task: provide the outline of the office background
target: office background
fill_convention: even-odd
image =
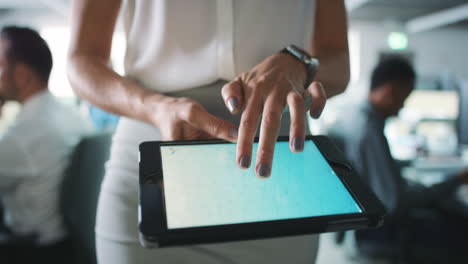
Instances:
[[[342,106],[362,100],[367,95],[371,71],[379,60],[390,54],[399,54],[409,59],[413,63],[418,75],[417,89],[409,98],[399,116],[388,121],[386,131],[394,157],[402,162],[403,174],[410,179],[430,184],[440,180],[442,172],[459,168],[467,165],[468,154],[464,145],[468,145],[468,24],[468,4],[465,0],[346,0],[349,22],[349,41],[351,65],[351,78],[348,89],[344,94],[330,100],[321,119],[312,123],[312,132],[320,133],[335,120]],[[93,120],[98,130],[112,131],[119,117],[109,115],[77,99],[68,82],[66,75],[66,56],[70,31],[69,24],[70,0],[0,0],[0,25],[15,24],[33,27],[39,31],[49,44],[54,58],[54,67],[52,71],[50,86],[52,93],[67,103],[75,105]],[[112,64],[117,72],[124,73],[123,62],[125,43],[121,25],[118,24],[112,47]],[[322,242],[318,263],[325,263],[335,258],[336,263],[340,262],[341,253],[329,254],[331,252],[342,252],[326,236]],[[16,103],[8,103],[3,110],[0,122],[0,134],[10,125],[19,109]],[[467,198],[468,192],[465,187],[458,196]],[[420,171],[424,171],[424,177],[414,176],[421,175]]]

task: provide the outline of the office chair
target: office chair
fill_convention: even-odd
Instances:
[[[95,235],[94,230],[97,205],[101,182],[105,172],[105,163],[109,157],[111,141],[111,133],[103,133],[85,137],[80,142],[73,153],[71,162],[66,174],[62,187],[61,200],[61,208],[66,226],[74,249],[73,263],[96,263],[95,242]]]

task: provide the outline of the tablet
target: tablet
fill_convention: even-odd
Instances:
[[[253,166],[247,170],[238,169],[236,162],[236,145],[221,140],[162,142],[145,142],[140,145],[140,188],[139,221],[140,239],[143,245],[149,247],[160,247],[266,238],[374,227],[382,223],[384,208],[377,198],[359,178],[340,152],[328,138],[322,136],[316,137],[308,136],[305,141],[303,153],[294,153],[290,151],[288,137],[280,137],[276,144],[271,176],[265,180],[256,176]],[[252,159],[254,162],[257,145],[255,141]]]

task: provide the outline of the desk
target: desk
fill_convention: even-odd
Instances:
[[[439,183],[447,179],[451,173],[453,176],[453,174],[463,169],[468,168],[468,158],[465,154],[463,157],[445,158],[439,159],[429,158],[419,159],[409,162],[408,166],[402,168],[402,175],[406,180],[427,186]],[[452,197],[448,197],[439,203],[444,209],[461,214],[468,217],[468,185],[465,184],[460,187]]]

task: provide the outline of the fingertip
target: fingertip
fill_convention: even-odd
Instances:
[[[304,147],[304,139],[302,137],[298,136],[297,136],[292,139],[290,146],[291,151],[295,153],[299,153],[303,151]]]
[[[317,109],[311,108],[310,113],[311,117],[314,119],[319,119],[323,111],[323,108],[315,108]]]
[[[309,86],[308,90],[309,94],[311,97],[312,101],[310,109],[310,116],[315,119],[318,119],[321,115],[323,111],[326,104],[326,100],[327,100],[325,91],[321,82],[315,81]]]
[[[260,178],[261,179],[266,179],[270,177],[271,175],[271,166],[265,163],[261,163],[256,166],[256,176]]]
[[[227,107],[231,114],[235,114],[239,112],[240,105],[240,101],[237,97],[233,96],[232,96],[227,99]]]
[[[246,169],[250,168],[251,160],[250,156],[246,155],[242,155],[239,159],[238,162],[238,167],[241,169]]]
[[[243,93],[241,84],[239,78],[237,78],[232,81],[224,85],[221,91],[224,102],[231,114],[235,114],[239,113],[242,106],[243,100]]]

